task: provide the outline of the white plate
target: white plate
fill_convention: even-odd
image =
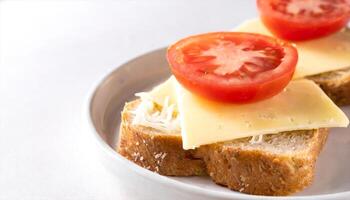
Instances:
[[[119,67],[96,85],[88,99],[84,114],[89,130],[95,137],[97,143],[100,157],[103,163],[116,174],[117,178],[123,179],[126,185],[131,186],[132,190],[144,195],[145,199],[180,199],[209,199],[213,198],[218,199],[330,199],[350,199],[350,163],[349,159],[350,151],[350,128],[339,128],[331,129],[331,133],[325,147],[322,152],[317,162],[316,169],[316,176],[313,184],[305,190],[290,197],[267,197],[242,194],[214,184],[209,178],[201,177],[171,177],[161,176],[140,167],[124,158],[114,151],[118,134],[118,128],[120,120],[120,112],[126,101],[130,101],[133,97],[134,93],[147,90],[156,84],[166,79],[170,75],[165,58],[165,48],[148,53],[136,58],[129,62]],[[350,116],[350,106],[341,108]],[[157,190],[156,194],[153,190]]]

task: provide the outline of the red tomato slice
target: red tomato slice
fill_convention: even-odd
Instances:
[[[265,25],[278,37],[289,40],[305,40],[317,38],[325,36],[338,31],[346,25],[350,18],[350,0],[257,0],[257,4],[261,18]]]
[[[169,47],[167,54],[167,58],[173,73],[179,82],[186,88],[192,92],[210,99],[223,102],[240,103],[246,103],[253,102],[269,98],[279,93],[288,83],[291,79],[293,75],[297,61],[297,50],[289,44],[273,38],[259,34],[232,32],[218,32],[192,36],[181,40]]]

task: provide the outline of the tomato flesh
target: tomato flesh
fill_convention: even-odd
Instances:
[[[171,68],[172,72],[180,83],[186,88],[192,92],[203,97],[217,101],[235,103],[247,103],[254,102],[269,98],[279,93],[288,83],[291,79],[293,75],[297,61],[297,52],[295,48],[289,44],[270,37],[257,34],[233,32],[218,32],[199,35],[186,38],[169,47],[167,54],[167,58]]]
[[[288,40],[307,40],[322,37],[336,32],[345,27],[350,18],[350,0],[257,0],[257,4],[260,14],[262,20],[272,33],[281,38]]]

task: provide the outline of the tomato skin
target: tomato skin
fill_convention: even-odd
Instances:
[[[195,93],[198,95],[214,101],[226,103],[244,104],[248,103],[252,103],[267,99],[272,97],[279,93],[284,88],[288,85],[293,76],[294,71],[291,71],[283,76],[260,85],[256,84],[246,87],[234,87],[229,90],[223,87],[218,87],[214,84],[203,85],[199,85],[192,81],[187,79],[183,74],[179,73],[175,70],[171,70],[176,78],[184,87],[190,91]]]
[[[194,75],[186,69],[186,63],[179,59],[178,51],[181,49],[181,45],[188,43],[193,38],[207,37],[206,36],[206,34],[186,38],[169,47],[167,54],[167,58],[172,72],[176,78],[185,88],[194,93],[205,98],[216,101],[228,103],[235,103],[240,104],[257,102],[271,97],[282,91],[292,79],[297,61],[298,56],[297,51],[294,47],[287,43],[274,39],[270,37],[257,34],[245,33],[236,33],[238,35],[246,35],[249,40],[253,39],[257,41],[262,40],[267,43],[273,44],[277,43],[283,47],[284,53],[283,62],[278,67],[279,69],[275,72],[268,73],[264,80],[256,80],[249,82],[245,82],[233,84],[223,84],[224,82],[218,79],[207,79],[203,76],[199,75]],[[231,34],[233,33],[222,32],[220,33],[209,33],[207,35],[218,34]]]
[[[350,19],[350,4],[349,7],[344,9],[348,11],[340,15],[327,18],[319,19],[308,20],[307,22],[300,19],[293,19],[289,18],[278,12],[274,10],[269,6],[270,0],[257,0],[257,5],[260,13],[260,17],[263,22],[269,29],[273,34],[280,38],[293,41],[307,40],[314,39],[326,36],[336,32],[340,30],[346,26]]]
[[[348,20],[345,18],[338,18],[333,21],[326,24],[317,24],[313,26],[300,26],[300,24],[291,22],[277,17],[266,15],[261,14],[261,18],[263,22],[269,29],[273,34],[280,38],[293,41],[307,40],[314,39],[326,36],[338,31],[342,29],[346,25]]]

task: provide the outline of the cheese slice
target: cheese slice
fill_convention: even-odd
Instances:
[[[181,86],[174,77],[172,77],[162,84],[154,88],[149,94],[155,101],[161,105],[165,98],[170,98],[173,103],[177,104],[180,120],[181,131],[184,149],[192,149],[207,144],[263,134],[272,134],[284,131],[315,129],[325,127],[346,127],[350,123],[347,117],[314,82],[305,79],[297,80],[290,82],[283,92],[267,100],[250,104],[226,104],[210,101],[197,96],[188,91]]]
[[[293,81],[288,85],[284,91],[270,99],[256,103],[240,105],[230,104],[226,104],[210,101],[197,96],[184,89],[179,83],[176,83],[176,94],[178,99],[178,103],[183,143],[183,149],[192,149],[207,144],[263,134],[271,134],[286,131],[314,129],[322,127],[346,127],[349,122],[346,116],[328,97],[314,82],[303,79],[301,80]]]
[[[299,78],[307,76],[314,75],[322,73],[341,69],[345,68],[350,67],[350,30],[344,30],[339,32],[323,38],[312,40],[300,42],[294,42],[298,50],[298,55],[299,55],[297,67],[293,78]],[[237,28],[234,31],[257,33],[272,36],[272,35],[259,19],[253,19],[245,22]]]

